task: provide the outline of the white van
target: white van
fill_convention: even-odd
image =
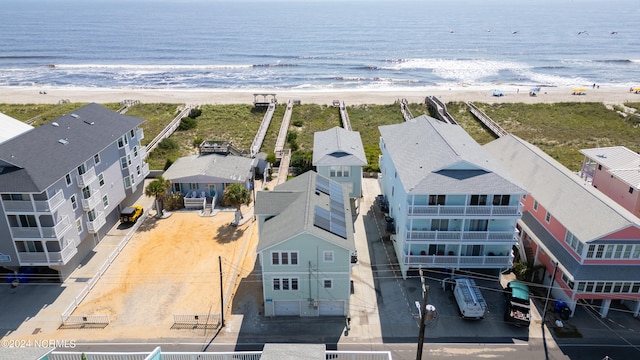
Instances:
[[[460,277],[443,279],[443,288],[449,285],[455,297],[461,316],[466,319],[481,319],[485,316],[488,306],[474,280],[472,279]]]

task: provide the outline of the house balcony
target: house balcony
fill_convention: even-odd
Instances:
[[[140,146],[138,149],[138,156],[142,159],[146,159],[147,155],[148,155],[147,150],[148,149],[144,146]]]
[[[150,174],[150,172],[149,165],[145,162],[143,162],[142,167],[142,177],[145,178]]]
[[[454,268],[496,268],[503,269],[512,267],[513,263],[513,256],[499,256],[481,255],[477,256],[435,255],[415,255],[405,254],[403,260],[405,265],[412,267]]]
[[[144,140],[144,132],[142,128],[137,128],[135,132],[136,134],[137,140],[140,142],[143,138]]]
[[[408,210],[408,216],[490,216],[521,216],[523,205],[519,204],[518,206],[483,206],[431,205],[409,205]]]
[[[78,187],[83,188],[87,186],[97,179],[97,176],[94,168],[93,167],[89,169],[83,174],[77,176],[77,181]]]
[[[65,201],[64,195],[62,191],[58,191],[54,196],[46,200],[4,200],[3,202],[4,208],[6,212],[53,212],[59,208]]]
[[[424,241],[428,242],[435,241],[454,241],[468,243],[500,242],[513,243],[517,242],[514,232],[477,231],[419,231],[414,230],[406,232],[406,242],[415,242]]]
[[[82,199],[82,204],[83,210],[88,211],[95,208],[102,200],[100,191],[96,189],[97,190],[92,190],[92,193],[90,197],[86,199]]]
[[[38,265],[66,265],[78,252],[75,244],[69,242],[61,251],[57,252],[47,251],[49,252],[18,252],[19,261],[21,266]]]
[[[88,221],[87,224],[87,228],[88,232],[94,234],[98,232],[101,227],[105,225],[106,221],[105,215],[104,212],[97,212],[97,214],[94,220],[92,221]]]
[[[68,216],[64,216],[55,226],[47,227],[11,227],[11,231],[13,239],[60,239],[72,226],[71,222]]]

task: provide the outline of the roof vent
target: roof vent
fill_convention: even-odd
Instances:
[[[73,112],[70,116],[77,119],[78,117],[79,119],[79,115],[78,115],[74,113]]]
[[[91,125],[94,125],[94,122],[93,121],[85,120],[84,119],[84,123]]]
[[[52,122],[51,125],[57,127],[59,127],[59,124],[56,122]]]
[[[66,145],[70,142],[66,139],[59,139],[58,142],[61,144]]]

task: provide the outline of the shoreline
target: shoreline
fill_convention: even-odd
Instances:
[[[61,101],[107,103],[117,103],[127,100],[137,100],[144,103],[230,104],[253,104],[255,94],[275,94],[279,103],[285,103],[289,100],[298,100],[303,104],[331,105],[334,100],[339,100],[347,105],[378,104],[392,104],[405,97],[410,103],[423,103],[426,96],[436,96],[445,103],[454,101],[494,103],[519,103],[598,102],[609,104],[622,104],[626,102],[640,102],[640,95],[622,86],[610,86],[597,88],[585,87],[586,95],[572,95],[572,87],[542,87],[536,96],[530,96],[528,88],[509,86],[499,88],[504,96],[492,96],[495,88],[481,87],[460,87],[454,88],[432,87],[393,90],[389,89],[311,90],[267,90],[261,89],[249,90],[205,89],[130,89],[106,88],[49,88],[43,87],[13,88],[0,88],[0,103],[9,104],[54,104]],[[263,96],[258,96],[257,100],[262,100]]]

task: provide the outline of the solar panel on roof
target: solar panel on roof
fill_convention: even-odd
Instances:
[[[324,230],[346,239],[347,238],[346,227],[344,220],[345,219],[341,219],[339,215],[333,214],[328,210],[316,205],[314,209],[314,225]]]
[[[316,176],[316,190],[324,193],[328,195],[330,195],[330,183],[329,179],[320,176]]]

